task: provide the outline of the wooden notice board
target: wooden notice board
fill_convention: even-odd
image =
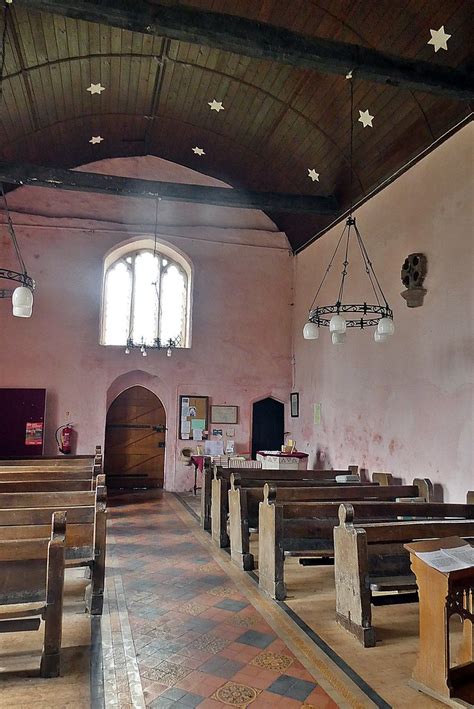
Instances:
[[[185,440],[193,439],[194,440],[202,440],[207,437],[208,425],[208,408],[209,398],[205,396],[193,396],[181,395],[179,399],[179,438]]]

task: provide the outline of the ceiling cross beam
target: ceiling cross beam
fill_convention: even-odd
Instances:
[[[17,185],[24,185],[111,195],[155,199],[160,198],[166,201],[175,201],[237,208],[258,209],[269,212],[286,212],[295,213],[302,212],[318,214],[334,214],[339,206],[334,196],[319,196],[262,192],[237,189],[158,181],[71,170],[62,168],[0,162],[0,182]]]
[[[287,29],[235,16],[220,14],[179,5],[167,6],[147,3],[141,0],[50,0],[20,0],[19,4],[29,8],[152,35],[211,47],[259,59],[267,59],[305,69],[312,69],[322,73],[345,75],[352,70],[355,77],[409,90],[419,90],[462,100],[472,100],[474,96],[474,83],[472,74],[448,67],[423,61],[411,60],[357,45],[299,34]]]

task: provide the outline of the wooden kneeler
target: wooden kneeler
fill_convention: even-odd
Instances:
[[[42,619],[45,623],[43,648],[40,667],[40,675],[45,678],[60,676],[60,654],[61,650],[65,554],[66,512],[55,512],[52,516],[52,527],[50,539],[0,541],[0,561],[3,572],[0,577],[0,603],[28,604],[28,609],[9,611],[4,608],[0,611],[0,632],[34,631],[38,629]]]

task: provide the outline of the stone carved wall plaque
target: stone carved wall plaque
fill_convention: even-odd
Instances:
[[[427,259],[425,255],[421,253],[413,253],[406,258],[402,266],[401,273],[401,280],[406,289],[400,294],[407,301],[407,306],[413,308],[422,306],[427,290],[422,286],[427,272]]]

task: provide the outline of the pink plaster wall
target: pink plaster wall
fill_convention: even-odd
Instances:
[[[139,383],[157,394],[166,408],[168,429],[165,464],[165,484],[168,489],[190,489],[192,471],[180,462],[180,450],[191,442],[177,442],[177,403],[179,394],[209,395],[212,403],[239,405],[240,419],[234,433],[238,451],[249,450],[251,401],[270,394],[287,402],[290,384],[291,296],[292,263],[286,238],[264,214],[255,210],[242,210],[162,202],[159,211],[159,238],[183,251],[193,264],[194,276],[192,349],[175,351],[170,359],[164,352],[151,352],[145,360],[137,351],[126,357],[122,349],[99,346],[99,329],[103,257],[112,247],[133,237],[151,236],[155,210],[153,201],[109,197],[35,188],[21,188],[8,197],[25,260],[37,286],[32,319],[12,318],[10,301],[0,302],[2,345],[0,356],[0,387],[45,387],[48,393],[47,412],[46,453],[54,452],[53,430],[68,419],[74,422],[78,435],[78,453],[87,453],[104,438],[106,408],[121,391]],[[118,159],[96,163],[86,169],[125,175],[214,185],[223,184],[196,172],[153,157]],[[4,228],[2,229],[2,265],[15,265]]]
[[[294,389],[300,392],[300,418],[288,421],[299,448],[310,453],[312,464],[318,457],[337,467],[356,463],[369,469],[391,471],[405,481],[425,476],[442,486],[445,501],[465,501],[466,489],[474,489],[473,443],[474,421],[474,330],[473,167],[472,152],[473,124],[463,129],[358,210],[356,220],[394,313],[396,332],[390,343],[374,344],[372,332],[348,331],[346,345],[333,347],[327,329],[322,332],[319,341],[304,341],[301,332],[317,287],[343,226],[337,226],[295,259],[295,303],[293,325],[295,363]],[[401,296],[400,268],[407,254],[420,250],[428,257],[427,293],[423,307],[409,310]],[[347,299],[370,297],[366,282],[354,257],[350,266]],[[322,424],[314,425],[313,404],[321,402]],[[329,277],[331,284],[339,283],[341,258]],[[322,297],[333,303],[337,298],[334,287]]]

